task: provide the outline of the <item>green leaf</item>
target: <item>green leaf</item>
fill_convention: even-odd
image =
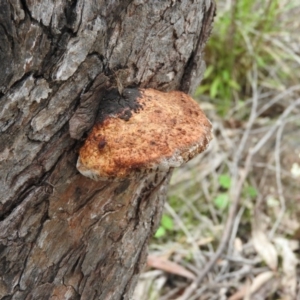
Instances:
[[[224,81],[227,82],[228,82],[230,78],[230,74],[228,70],[227,71],[226,69],[222,71],[222,76]]]
[[[154,236],[156,238],[160,238],[166,235],[166,232],[165,227],[164,229],[161,225],[156,232]]]
[[[257,55],[256,58],[256,60],[258,64],[258,66],[263,68],[267,65],[263,58],[263,57]]]
[[[221,174],[223,175],[220,175],[219,179],[219,183],[221,187],[225,189],[229,189],[231,185],[231,180],[230,176],[226,174]]]
[[[196,89],[195,96],[196,97],[197,97],[203,94],[208,91],[209,91],[210,88],[209,85],[201,85]]]
[[[229,86],[238,91],[240,90],[240,86],[236,81],[232,80],[229,81]]]
[[[228,207],[229,201],[229,197],[227,193],[223,193],[219,194],[214,200],[214,203],[217,208],[222,210]]]
[[[164,214],[162,217],[161,223],[161,227],[162,226],[167,230],[173,230],[174,226],[173,219],[169,217],[170,216]]]
[[[210,89],[210,96],[211,98],[215,98],[218,93],[218,91],[220,83],[220,79],[218,76],[213,82]]]
[[[256,189],[254,188],[256,187],[250,186],[249,186],[244,189],[244,190],[246,194],[247,195],[251,197],[252,198],[253,198],[257,197],[258,193]]]
[[[214,67],[211,65],[209,66],[208,66],[204,74],[203,80],[204,79],[205,79],[209,77],[212,73],[214,71]]]

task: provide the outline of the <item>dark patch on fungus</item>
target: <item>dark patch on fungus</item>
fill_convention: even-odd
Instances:
[[[98,144],[98,149],[101,150],[105,147],[106,143],[106,142],[105,138],[104,138],[100,139],[100,140]]]
[[[112,115],[116,116],[121,119],[128,121],[132,116],[132,112],[137,112],[144,107],[138,102],[138,98],[142,97],[141,91],[137,89],[129,88],[124,89],[123,93],[124,94],[120,95],[117,89],[113,88],[107,92],[103,98],[100,102],[98,114],[96,118],[96,123],[103,123],[105,119],[106,119]]]
[[[130,117],[131,119],[132,114],[131,110],[127,109],[125,109],[119,116],[119,118],[124,120],[125,121],[129,121]]]

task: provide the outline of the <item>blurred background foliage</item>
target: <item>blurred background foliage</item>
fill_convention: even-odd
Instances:
[[[213,124],[214,139],[206,151],[175,172],[171,180],[168,198],[160,225],[151,243],[147,267],[140,279],[135,295],[135,300],[158,299],[162,300],[177,299],[183,300],[212,299],[300,299],[299,285],[300,271],[299,267],[300,215],[300,19],[300,0],[217,0],[217,11],[211,36],[205,48],[205,59],[207,67],[204,77],[194,96]],[[224,239],[226,243],[212,268],[206,272],[201,284],[197,281],[205,268],[216,254]]]
[[[294,75],[293,68],[289,63],[295,61],[299,63],[299,59],[298,55],[288,49],[285,44],[289,39],[291,20],[285,15],[300,4],[295,1],[290,1],[270,0],[266,1],[240,0],[235,1],[218,1],[218,12],[215,19],[213,31],[205,50],[206,54],[207,69],[202,83],[198,88],[196,92],[196,97],[204,94],[210,97],[210,98],[216,106],[217,111],[221,116],[225,116],[229,109],[251,96],[251,84],[249,81],[248,72],[251,71],[254,62],[258,65],[259,86],[279,90],[284,90],[286,82],[297,84],[297,79]],[[269,71],[272,66],[272,72]]]

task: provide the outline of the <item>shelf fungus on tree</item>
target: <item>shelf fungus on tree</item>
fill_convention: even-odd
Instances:
[[[95,124],[79,152],[79,157],[77,163],[77,168],[81,174],[95,180],[115,180],[119,181],[128,178],[133,178],[146,173],[167,171],[171,168],[177,167],[193,158],[197,154],[205,150],[212,137],[212,126],[196,102],[189,96],[180,91],[162,92],[152,89],[124,89],[121,97],[117,90],[113,88],[101,101],[98,115]]]

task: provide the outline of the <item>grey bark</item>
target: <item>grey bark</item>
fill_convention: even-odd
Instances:
[[[0,5],[0,215],[0,299],[129,299],[145,261],[148,241],[158,224],[161,214],[171,171],[142,177],[139,181],[107,182],[96,182],[80,175],[76,169],[78,149],[94,122],[98,106],[107,88],[115,85],[115,72],[125,86],[150,87],[165,91],[176,89],[191,93],[199,83],[204,69],[203,48],[210,32],[215,8],[214,3],[209,0],[166,0],[162,1],[144,0],[73,1],[61,0],[1,0]]]

